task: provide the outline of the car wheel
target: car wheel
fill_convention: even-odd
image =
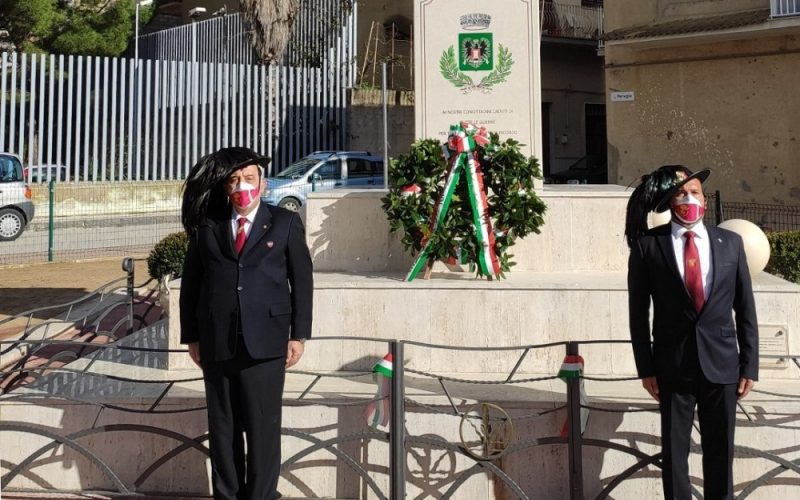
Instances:
[[[286,197],[281,200],[278,204],[279,207],[295,212],[297,212],[300,208],[301,204],[299,200],[293,197]]]
[[[8,208],[0,209],[0,241],[9,241],[14,240],[21,235],[25,227],[25,221],[23,215],[16,210]]]

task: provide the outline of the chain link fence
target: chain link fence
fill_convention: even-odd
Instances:
[[[13,240],[0,241],[0,265],[71,260],[126,254],[145,254],[166,235],[182,230],[180,219],[181,181],[168,182],[58,183],[32,185],[32,200],[35,208],[33,218],[27,221],[22,233]]]

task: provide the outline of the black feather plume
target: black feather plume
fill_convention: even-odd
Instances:
[[[184,184],[182,204],[182,223],[187,233],[193,234],[197,227],[209,217],[214,216],[224,216],[226,211],[230,210],[224,188],[224,182],[233,171],[246,165],[248,161],[258,157],[251,149],[240,147],[228,147],[202,157],[192,168]]]
[[[629,247],[641,236],[647,231],[647,217],[650,211],[654,211],[667,191],[678,182],[677,172],[681,171],[685,173],[688,169],[680,165],[666,165],[649,174],[643,175],[640,179],[640,183],[634,190],[629,199],[626,210],[625,236]]]

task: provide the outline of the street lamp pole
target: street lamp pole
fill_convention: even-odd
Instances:
[[[154,0],[135,0],[135,23],[134,46],[134,75],[133,116],[133,128],[130,132],[133,136],[133,150],[129,152],[128,158],[130,163],[131,158],[134,158],[137,179],[138,181],[139,159],[139,155],[138,151],[139,145],[139,55],[139,29],[140,7],[151,5]]]

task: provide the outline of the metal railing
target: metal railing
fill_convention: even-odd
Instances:
[[[155,244],[171,233],[183,231],[180,215],[181,203],[181,182],[122,183],[114,182],[99,183],[81,182],[64,183],[51,181],[48,185],[34,187],[34,215],[15,240],[0,241],[0,265],[76,259],[132,254],[140,255],[149,253]]]
[[[704,222],[716,225],[725,220],[736,219],[742,219],[752,222],[766,232],[779,231],[800,231],[800,205],[784,205],[726,201],[717,190],[714,194],[709,192],[706,196],[708,200],[708,207]]]
[[[771,13],[772,17],[780,17],[800,15],[800,0],[771,0]]]
[[[18,154],[29,169],[42,165],[65,166],[65,181],[182,180],[200,157],[225,146],[245,146],[272,157],[280,168],[315,150],[342,149],[345,139],[347,74],[352,73],[351,62],[342,60],[344,53],[332,53],[316,67],[303,67],[162,60],[153,60],[7,52],[0,53],[0,105],[0,151]]]
[[[504,347],[458,347],[417,342],[355,337],[323,337],[310,340],[314,344],[353,342],[387,345],[393,356],[394,373],[388,398],[391,410],[389,432],[365,428],[321,438],[302,428],[282,428],[282,435],[307,444],[283,461],[281,468],[285,474],[325,464],[317,458],[303,462],[317,452],[329,453],[358,477],[372,498],[404,498],[410,480],[419,484],[420,478],[408,476],[407,460],[415,449],[441,450],[469,463],[466,469],[435,485],[437,498],[463,498],[462,486],[474,475],[489,473],[514,496],[527,500],[531,495],[524,485],[528,475],[524,466],[517,477],[505,470],[503,464],[538,447],[566,447],[569,499],[583,499],[587,493],[584,484],[585,448],[597,448],[626,454],[635,462],[615,477],[604,478],[596,499],[608,498],[621,484],[649,466],[660,467],[661,453],[646,453],[631,443],[614,441],[614,431],[600,438],[583,436],[581,410],[609,413],[658,412],[654,404],[639,406],[628,404],[621,408],[581,401],[582,380],[611,383],[632,380],[637,377],[575,377],[566,379],[566,403],[531,413],[510,412],[484,398],[479,399],[481,414],[468,402],[467,387],[494,389],[482,392],[502,401],[494,387],[511,387],[556,379],[556,375],[531,376],[519,370],[535,351],[550,350],[572,356],[579,355],[582,344],[625,344],[629,342],[605,340]],[[46,351],[50,360],[59,359],[58,352],[79,349],[88,362],[81,368],[50,364],[28,365],[23,361],[0,373],[0,383],[7,388],[0,401],[51,406],[59,401],[96,406],[99,413],[80,427],[71,422],[70,431],[7,419],[0,423],[0,433],[18,433],[31,436],[29,453],[19,462],[6,464],[7,471],[0,479],[11,494],[15,478],[34,473],[30,470],[46,453],[50,462],[59,456],[53,454],[60,445],[83,457],[107,479],[113,493],[130,495],[153,490],[147,483],[157,472],[189,449],[208,456],[208,434],[190,435],[182,429],[167,429],[149,422],[146,418],[203,411],[201,404],[164,404],[177,384],[201,380],[198,376],[180,376],[177,372],[168,378],[152,379],[91,371],[91,367],[104,361],[159,368],[164,355],[186,351],[164,348],[166,340],[163,321],[124,335],[112,334],[95,320],[92,333],[109,337],[110,343],[100,344],[86,339],[48,338],[0,342],[3,350],[26,348],[26,360]],[[476,379],[459,378],[409,367],[408,349],[445,350],[472,357],[479,354],[520,353],[506,375]],[[129,431],[175,444],[164,447],[138,471],[119,471],[91,445],[93,436]],[[340,380],[371,377],[370,371],[342,370],[331,372],[293,370],[289,373],[313,377],[298,397],[284,400],[284,406],[316,406],[343,409],[363,406],[383,400],[337,393],[333,398],[312,390],[326,377]],[[736,457],[756,457],[775,465],[745,486],[737,498],[745,498],[761,487],[787,480],[775,477],[788,471],[800,476],[800,464],[779,454],[792,449],[772,452],[738,445],[735,449]],[[477,437],[449,440],[430,428],[416,429],[409,416],[419,412],[452,416],[477,433]],[[504,425],[524,424],[533,426],[535,421],[557,413],[564,414],[566,433],[496,441]],[[384,471],[368,465],[363,456],[348,453],[348,445],[371,442],[389,442],[388,466]],[[446,404],[427,404],[407,392],[425,378],[434,382],[423,386],[428,394],[439,386]],[[782,418],[777,424],[753,418],[739,405],[749,427],[793,429],[791,419]],[[141,402],[139,396],[129,404],[117,400],[143,384],[150,388],[153,403]],[[119,412],[119,422],[113,420],[99,426],[97,420],[104,409]],[[383,490],[375,478],[376,473],[389,475],[388,490]],[[137,423],[124,423],[126,414],[138,414]],[[786,355],[798,367],[798,356]],[[792,399],[797,395],[771,394]],[[24,386],[29,390],[18,393],[17,388]],[[322,421],[314,427],[327,428]]]
[[[549,0],[542,0],[540,4],[541,14],[541,36],[581,39],[598,40],[603,36],[603,6],[587,6],[566,4]]]

